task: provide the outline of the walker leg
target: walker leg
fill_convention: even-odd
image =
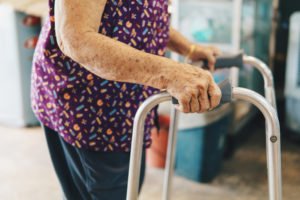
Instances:
[[[145,121],[147,114],[152,109],[160,103],[167,101],[171,101],[172,97],[168,94],[166,93],[162,93],[160,94],[154,95],[149,98],[141,105],[136,114],[134,121],[132,137],[132,141],[130,157],[129,172],[128,176],[127,193],[126,200],[137,200],[138,198],[138,190],[140,175],[141,164],[143,145],[144,131],[144,127]]]
[[[168,139],[168,147],[166,161],[165,172],[163,190],[163,200],[170,200],[171,198],[172,178],[173,178],[174,170],[174,164],[176,148],[177,132],[178,117],[179,113],[175,108],[176,107],[172,106],[171,113],[171,119],[169,132]]]
[[[241,88],[233,88],[233,99],[244,100],[253,104],[262,112],[266,120],[266,148],[267,160],[268,180],[268,184],[269,200],[282,200],[282,190],[281,167],[281,161],[280,138],[280,127],[278,117],[274,105],[272,105],[268,102],[260,95],[250,90],[245,89]]]
[[[271,133],[270,128],[266,126],[267,132],[266,138],[267,154],[267,161],[268,175],[269,199],[272,200],[281,200],[282,198],[282,188],[281,183],[282,185],[281,174],[281,158],[280,141],[280,137],[274,136],[274,133]]]

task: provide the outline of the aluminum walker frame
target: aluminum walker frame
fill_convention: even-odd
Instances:
[[[253,104],[262,112],[266,120],[267,162],[269,190],[269,200],[282,200],[281,160],[280,139],[280,126],[276,110],[267,100],[257,93],[247,89],[241,88],[232,88],[228,80],[227,83],[219,85],[223,94],[222,99],[223,103],[229,102],[233,100],[243,100]],[[172,99],[171,95],[167,93],[161,93],[153,96],[148,99],[142,104],[137,112],[134,123],[133,131],[129,173],[127,193],[127,200],[137,200],[138,196],[138,189],[140,172],[144,133],[144,122],[149,111],[159,104],[166,101],[171,101]],[[172,123],[175,125],[171,127],[169,138],[167,161],[166,166],[166,171],[164,181],[163,199],[166,200],[170,199],[170,190],[172,181],[175,150],[177,124],[178,115],[176,113],[175,109],[172,109]]]
[[[241,51],[239,54],[233,55],[222,56],[218,57],[215,64],[215,68],[217,69],[230,68],[234,67],[238,68],[237,73],[241,69],[247,64],[253,67],[259,71],[263,78],[264,84],[264,91],[266,100],[272,105],[277,113],[275,90],[273,75],[270,69],[264,62],[257,58],[250,56],[245,55]],[[166,168],[168,172],[165,176],[163,188],[163,200],[170,200],[170,195],[171,191],[174,163],[176,147],[177,133],[178,116],[179,114],[177,110],[173,106],[171,109],[171,118],[169,134],[170,135],[168,143],[167,157],[166,162]],[[203,62],[204,67],[208,65],[207,61]]]

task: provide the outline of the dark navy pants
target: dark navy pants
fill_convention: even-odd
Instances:
[[[66,200],[126,200],[126,195],[129,166],[130,153],[122,153],[116,152],[108,153],[79,149],[67,143],[60,137],[58,133],[46,127],[44,127],[49,150],[53,165],[63,191]],[[140,182],[140,189],[143,182],[145,171],[145,151],[143,153]]]

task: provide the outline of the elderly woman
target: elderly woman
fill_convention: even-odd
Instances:
[[[203,112],[214,108],[219,104],[221,92],[208,71],[186,64],[179,63],[163,57],[166,47],[193,60],[205,59],[209,61],[209,67],[213,69],[215,57],[218,53],[218,49],[193,44],[169,26],[168,0],[49,0],[49,17],[43,28],[35,54],[32,78],[32,106],[36,115],[43,125],[52,161],[66,199],[77,200],[101,199],[118,200],[125,199],[126,193],[132,125],[135,114],[139,106],[145,99],[161,90],[166,90],[179,101],[178,109],[184,112]],[[157,112],[155,108],[148,116],[146,123],[144,147],[149,147],[151,143],[150,129],[154,127],[157,116]],[[145,164],[143,155],[142,170],[144,172]]]

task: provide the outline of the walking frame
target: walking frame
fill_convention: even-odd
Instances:
[[[267,158],[268,180],[269,200],[282,200],[281,160],[280,139],[280,127],[276,109],[276,104],[274,84],[272,72],[265,63],[254,57],[243,55],[242,53],[237,55],[228,57],[221,57],[217,59],[216,68],[228,68],[233,66],[241,68],[246,64],[248,64],[256,68],[262,75],[264,80],[265,98],[255,92],[248,89],[236,87],[232,87],[228,79],[219,85],[222,91],[222,97],[221,104],[228,103],[234,100],[241,100],[254,104],[262,113],[266,120],[266,148]],[[129,173],[127,193],[127,200],[137,200],[141,161],[144,134],[144,122],[148,112],[160,103],[172,100],[172,96],[165,92],[154,95],[149,98],[141,105],[136,114],[134,122],[132,140]],[[171,121],[169,133],[167,156],[163,190],[163,200],[170,200],[173,172],[174,174],[174,164],[176,140],[178,116],[178,111],[173,107],[171,110]]]

